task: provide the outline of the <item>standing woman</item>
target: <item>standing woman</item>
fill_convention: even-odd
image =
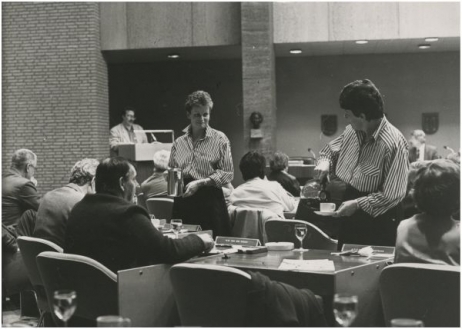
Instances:
[[[213,102],[209,94],[204,91],[196,91],[189,95],[186,100],[185,106],[187,117],[190,121],[190,125],[183,130],[185,134],[174,141],[168,166],[182,169],[183,173],[185,190],[183,196],[175,197],[174,202],[172,217],[182,219],[185,224],[200,224],[203,230],[213,230],[213,236],[230,234],[230,222],[223,194],[222,187],[229,186],[234,174],[230,145],[229,141],[225,134],[210,127],[209,123]]]

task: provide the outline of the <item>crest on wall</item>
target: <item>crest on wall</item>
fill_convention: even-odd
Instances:
[[[422,113],[422,130],[427,134],[433,134],[437,132],[439,127],[439,113],[435,112],[431,113]]]
[[[337,115],[321,115],[321,130],[323,134],[327,136],[331,136],[335,134],[337,131]]]

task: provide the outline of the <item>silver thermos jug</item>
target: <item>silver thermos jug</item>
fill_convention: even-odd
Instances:
[[[175,197],[184,195],[183,194],[183,174],[182,169],[178,168],[169,168],[168,171],[167,179],[168,187],[168,196]]]

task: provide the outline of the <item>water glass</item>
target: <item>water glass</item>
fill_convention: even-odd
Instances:
[[[105,316],[99,316],[97,319],[97,327],[130,327],[131,325],[131,320],[128,318],[124,318],[120,316],[112,315],[107,315]]]
[[[76,310],[77,296],[76,292],[72,290],[58,290],[54,292],[53,301],[54,308],[54,312],[59,319],[63,321],[65,327],[67,327],[68,321],[72,316]]]
[[[358,309],[358,297],[354,295],[346,294],[334,294],[334,303],[333,307],[334,309],[334,313],[336,320],[341,326],[346,327],[350,326],[354,319],[356,318]]]
[[[181,219],[171,219],[170,223],[172,226],[172,228],[175,233],[176,238],[178,238],[180,232],[183,224]]]
[[[307,234],[308,228],[306,224],[296,224],[294,227],[296,237],[300,242],[300,248],[295,250],[301,251],[305,251],[308,249],[304,249],[303,246],[303,241],[305,237]]]
[[[424,327],[424,325],[422,321],[420,320],[404,318],[397,318],[391,320],[391,327]]]

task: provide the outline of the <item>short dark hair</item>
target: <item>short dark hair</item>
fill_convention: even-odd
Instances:
[[[213,102],[209,93],[204,91],[199,90],[194,92],[189,95],[188,96],[185,103],[185,109],[189,114],[194,106],[207,106],[211,111],[213,107]]]
[[[285,153],[278,151],[277,150],[273,156],[270,161],[270,165],[271,171],[275,172],[284,170],[288,165],[289,158]]]
[[[384,102],[381,94],[375,85],[368,79],[354,81],[345,86],[340,93],[339,101],[341,109],[352,111],[355,116],[358,117],[363,113],[368,121],[381,118],[382,118],[384,114],[383,112]]]
[[[240,161],[239,166],[243,179],[246,181],[253,178],[258,177],[263,179],[265,176],[266,158],[258,151],[250,151],[244,155]]]
[[[107,193],[117,195],[121,195],[122,192],[120,188],[119,181],[120,177],[124,177],[124,180],[128,179],[130,168],[134,166],[126,159],[122,157],[110,157],[101,161],[96,170],[95,183],[95,188],[97,193]]]
[[[451,161],[444,159],[437,159],[429,162],[427,166],[420,168],[417,174],[412,195],[417,206],[420,210],[436,218],[442,215],[450,215],[459,209],[460,203],[460,169],[458,165]]]
[[[126,115],[128,111],[133,111],[135,114],[136,112],[135,108],[130,106],[125,106],[127,107],[124,107],[121,113],[122,116],[125,116]]]

